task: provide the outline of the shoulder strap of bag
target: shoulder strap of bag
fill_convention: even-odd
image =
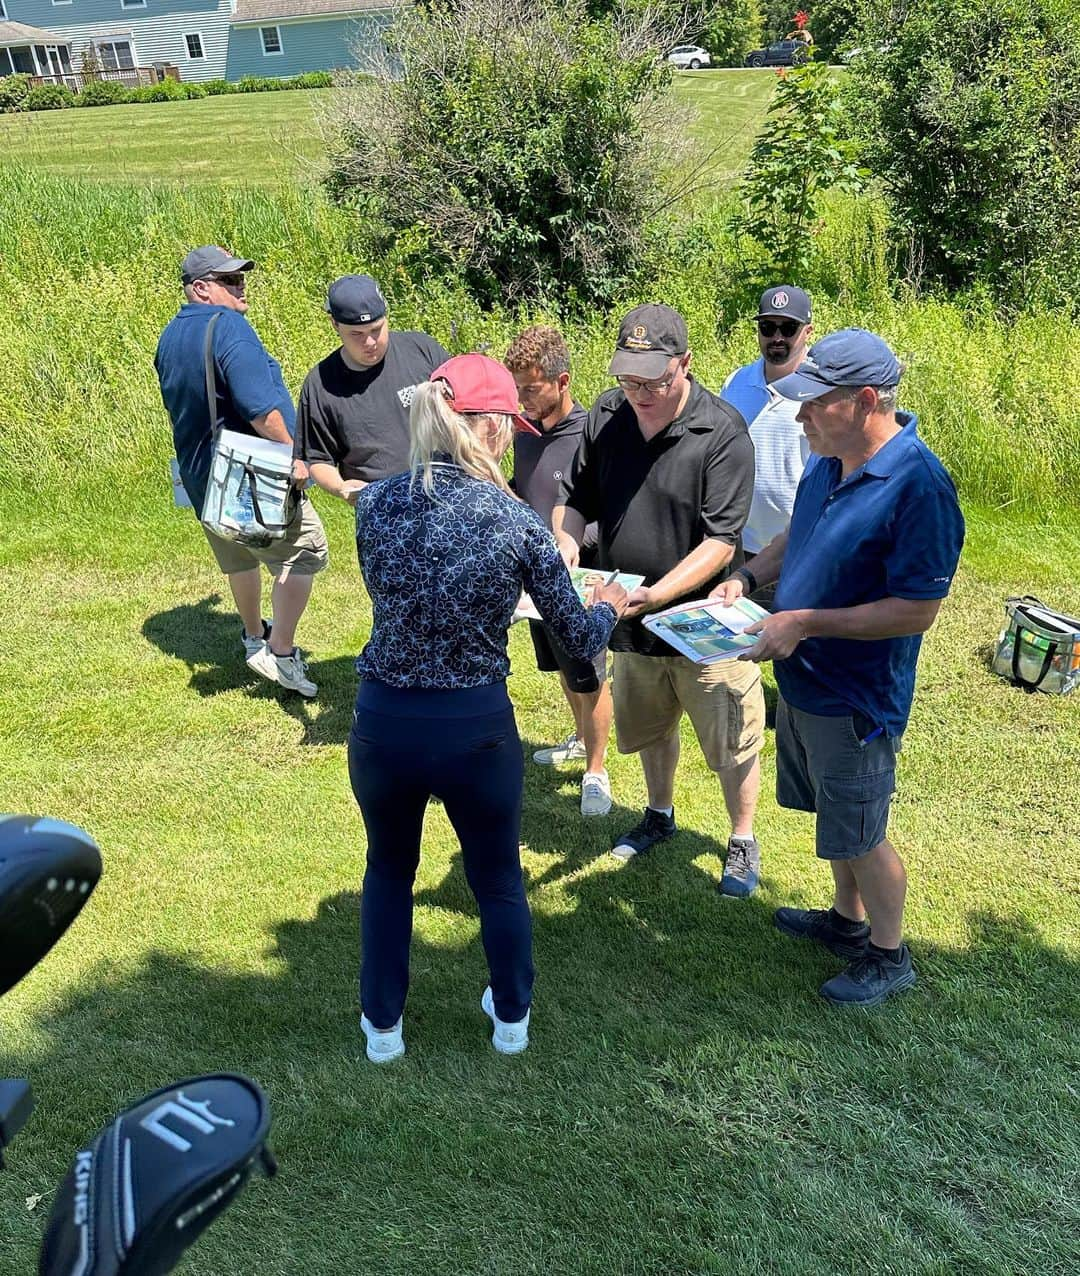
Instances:
[[[204,364],[211,432],[215,444],[219,433],[216,408],[216,384],[213,347],[213,335],[214,329],[221,316],[220,311],[212,315],[207,325],[204,343]]]

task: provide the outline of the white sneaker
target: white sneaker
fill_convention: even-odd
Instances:
[[[246,628],[242,627],[241,638],[245,654],[245,660],[248,661],[261,650],[270,636],[272,626],[264,618],[262,622],[263,628],[262,637],[252,637],[247,634]]]
[[[586,772],[582,780],[580,809],[583,817],[607,815],[612,808],[612,797],[609,777],[606,770],[601,772]]]
[[[279,656],[272,652],[268,644],[264,643],[261,649],[246,660],[248,666],[267,679],[308,698],[314,697],[317,693],[318,687],[307,675],[307,667],[295,646],[289,656]]]
[[[541,765],[556,765],[571,761],[584,761],[586,757],[586,752],[583,740],[579,739],[575,733],[571,733],[567,738],[556,745],[538,750],[533,753],[533,761]]]
[[[390,1062],[401,1057],[405,1052],[405,1045],[403,1039],[403,1019],[400,1018],[395,1026],[387,1030],[376,1030],[366,1016],[362,1015],[361,1026],[367,1040],[366,1053],[368,1060],[376,1064]]]
[[[484,991],[481,1002],[481,1008],[494,1024],[492,1043],[497,1052],[508,1055],[522,1053],[528,1046],[528,1028],[531,1011],[528,1011],[523,1019],[515,1023],[506,1023],[497,1018],[495,1013],[491,989],[489,985]]]

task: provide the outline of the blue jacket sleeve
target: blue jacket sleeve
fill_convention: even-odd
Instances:
[[[569,573],[549,531],[538,519],[526,526],[523,537],[523,579],[525,587],[540,614],[566,652],[576,659],[590,660],[606,645],[617,620],[616,612],[610,604],[602,603],[586,608],[582,605],[572,584]]]

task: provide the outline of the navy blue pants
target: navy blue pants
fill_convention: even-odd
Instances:
[[[369,681],[361,683],[348,750],[351,786],[364,818],[368,843],[361,912],[361,1001],[364,1013],[378,1030],[393,1027],[402,1013],[408,988],[414,881],[419,861],[423,820],[429,797],[438,796],[460,841],[466,878],[478,904],[496,1015],[505,1022],[518,1022],[530,1008],[533,979],[531,921],[518,854],[523,778],[522,750],[505,683],[456,691],[400,689]]]

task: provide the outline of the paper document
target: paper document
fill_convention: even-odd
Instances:
[[[736,657],[756,644],[757,636],[742,633],[748,627],[770,614],[747,598],[740,598],[731,606],[706,599],[686,603],[646,617],[643,622],[647,628],[680,653],[696,663],[703,664]]]
[[[596,587],[614,582],[619,584],[629,592],[642,584],[645,576],[609,570],[577,567],[569,569],[572,583],[582,603],[588,605],[588,593]],[[514,615],[514,620],[525,619],[541,620],[542,618],[528,594],[522,594]]]

